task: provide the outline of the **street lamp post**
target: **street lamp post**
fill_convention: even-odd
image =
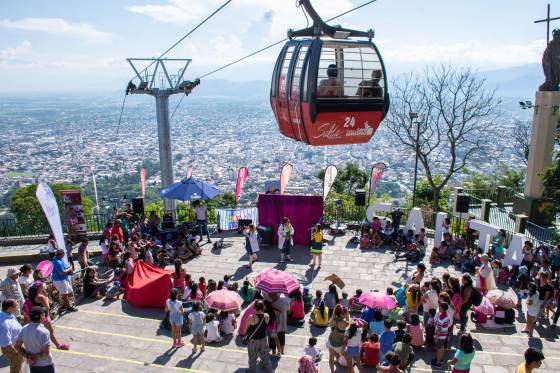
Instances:
[[[409,112],[409,116],[411,123],[411,127],[414,122],[416,118],[416,132],[415,155],[415,167],[413,184],[413,188],[412,207],[415,207],[416,197],[417,181],[418,165],[419,149],[420,129],[420,125],[423,120],[423,115],[415,112]]]

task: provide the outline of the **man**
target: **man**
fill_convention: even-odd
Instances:
[[[18,307],[14,315],[19,317],[21,313],[21,308],[24,302],[24,296],[19,283],[18,284],[19,271],[14,267],[10,267],[7,272],[7,276],[5,280],[4,279],[0,285],[0,289],[5,299],[13,299],[17,301]]]
[[[372,79],[366,79],[359,83],[359,88],[357,89],[356,96],[371,98],[382,98],[383,95],[383,91],[379,83],[382,77],[382,71],[377,69],[372,71]]]
[[[208,243],[211,243],[211,241],[208,230],[207,223],[207,209],[203,202],[204,201],[198,201],[198,203],[195,209],[196,217],[199,228],[200,234],[200,236],[201,240],[205,232],[206,236],[207,234]]]
[[[536,349],[531,347],[526,350],[524,354],[525,362],[522,363],[516,368],[515,373],[532,373],[534,369],[538,369],[541,365],[543,360],[544,360],[544,356],[541,350]]]
[[[13,299],[7,299],[2,302],[2,311],[0,314],[0,348],[2,353],[8,361],[10,368],[10,373],[20,373],[23,363],[23,358],[19,354],[15,347],[18,337],[22,328],[15,316],[16,311],[19,311],[19,306],[17,301]]]
[[[393,232],[393,240],[397,235],[400,228],[400,223],[403,212],[399,209],[401,208],[396,208],[392,213],[392,224],[394,229]]]
[[[55,373],[53,358],[50,352],[50,346],[51,342],[49,332],[42,324],[45,320],[46,310],[40,306],[36,306],[31,309],[30,314],[30,323],[22,328],[16,342],[16,349],[29,363],[31,373]]]
[[[75,269],[74,262],[73,258],[74,244],[70,238],[68,236],[65,241],[66,257],[67,255],[68,262],[73,270]]]
[[[61,296],[63,304],[62,308],[72,312],[77,311],[77,308],[73,307],[70,302],[70,297],[73,292],[72,286],[70,280],[70,276],[73,272],[73,270],[69,265],[65,263],[63,259],[64,255],[64,250],[58,249],[56,251],[56,255],[52,262],[53,264],[52,279],[54,285],[59,292]]]

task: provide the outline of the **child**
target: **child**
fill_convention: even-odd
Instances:
[[[325,305],[324,301],[319,302],[319,306],[314,308],[311,316],[311,320],[316,327],[324,327],[328,326],[329,322],[329,310]]]
[[[321,350],[315,347],[317,343],[317,338],[313,337],[312,337],[308,339],[308,344],[304,349],[304,354],[311,356],[314,360],[314,362],[318,362],[322,359],[322,354]]]
[[[380,337],[376,334],[369,335],[368,341],[362,344],[362,364],[368,367],[373,367],[379,365],[379,357],[380,345],[378,342]]]
[[[470,369],[471,363],[475,356],[475,350],[473,345],[473,341],[472,337],[469,333],[461,334],[460,341],[460,348],[456,352],[453,358],[448,361],[448,365],[454,365],[452,373],[469,373]]]
[[[243,284],[241,288],[238,293],[241,297],[242,298],[245,305],[249,304],[252,301],[254,288],[253,290],[253,288],[248,280],[244,280]]]
[[[425,343],[427,347],[433,347],[435,344],[434,334],[435,332],[435,320],[436,310],[434,309],[430,309],[429,312],[429,317],[428,319],[425,323]]]
[[[475,262],[471,251],[467,249],[461,259],[461,271],[465,273],[466,272],[472,273],[475,269]]]
[[[340,299],[340,304],[349,310],[350,306],[348,298],[348,294],[346,292],[342,292],[342,299]]]
[[[416,242],[419,247],[425,247],[425,241],[426,233],[425,228],[421,228],[420,232],[418,235],[417,240]]]
[[[383,317],[381,311],[380,311],[376,309],[373,313],[373,319],[374,320],[369,323],[369,329],[370,335],[372,334],[376,334],[380,335],[382,334],[384,330],[384,326]]]
[[[220,332],[221,332],[226,335],[232,335],[237,326],[235,315],[227,312],[225,311],[221,311],[219,315],[219,320],[220,324],[219,328]]]
[[[445,349],[445,345],[447,340],[449,328],[451,324],[451,320],[448,313],[449,305],[446,303],[440,303],[438,309],[439,312],[435,318],[435,324],[436,332],[435,330],[436,348],[436,358],[432,360],[432,364],[436,367],[441,367],[443,363],[443,358]]]
[[[182,298],[186,285],[185,276],[186,272],[185,271],[182,267],[182,263],[180,259],[176,259],[174,263],[175,269],[175,270],[172,276],[173,282],[173,287],[178,290],[177,291],[177,295],[181,300]]]
[[[208,313],[207,317],[207,321],[206,325],[207,333],[206,339],[208,343],[221,342],[222,340],[219,329],[220,323],[219,321],[215,319],[215,317],[214,313]]]
[[[359,372],[363,371],[362,370],[361,359],[360,347],[361,343],[362,329],[355,321],[349,327],[346,332],[344,338],[344,344],[346,347],[345,351],[346,353],[347,367],[353,370],[354,362]]]
[[[403,371],[399,369],[399,367],[401,363],[399,356],[391,352],[390,352],[385,355],[384,356],[385,361],[388,361],[390,365],[388,366],[384,366],[378,365],[377,368],[377,372],[380,373],[400,373]]]
[[[231,276],[229,275],[224,275],[223,286],[223,287],[227,288],[229,285],[229,281],[231,280]]]
[[[393,346],[395,338],[395,332],[391,330],[392,326],[392,321],[388,320],[384,320],[384,331],[381,333],[379,341],[380,343],[380,352],[381,356],[385,356],[386,353],[392,350],[392,346]]]
[[[322,300],[322,291],[320,290],[316,290],[315,297],[314,299],[313,297],[312,303],[314,308],[317,308]]]
[[[414,357],[414,353],[412,352],[412,348],[410,344],[411,342],[411,335],[407,333],[403,335],[402,341],[396,342],[393,347],[394,353],[399,356],[400,362],[399,368],[404,371],[407,371],[409,367],[412,363]]]
[[[398,320],[400,321],[397,321],[397,329],[395,332],[395,343],[404,341],[403,340],[403,338],[406,332],[405,333],[406,326],[406,322],[402,320]]]
[[[195,302],[193,306],[192,311],[188,316],[189,324],[189,328],[193,337],[193,353],[197,353],[197,344],[201,344],[201,351],[204,352],[205,348],[205,339],[204,335],[205,323],[205,315],[201,310],[201,306],[199,302]]]
[[[199,280],[198,287],[204,298],[207,294],[206,293],[206,281],[204,277],[200,277]]]
[[[373,249],[376,249],[382,246],[383,242],[382,238],[379,232],[377,231],[375,231],[372,236],[371,241],[372,247],[373,245]]]
[[[394,240],[393,241],[393,249],[397,251],[398,251],[402,250],[403,246],[403,230],[401,229],[399,229],[397,234]]]
[[[181,330],[183,323],[183,318],[184,310],[181,303],[178,299],[178,289],[172,289],[170,294],[170,298],[166,301],[165,306],[165,312],[169,312],[169,319],[171,327],[171,335],[173,339],[173,347],[181,347],[185,345],[181,338]]]
[[[350,307],[350,311],[353,313],[361,313],[364,307],[359,301],[360,296],[362,295],[362,291],[361,289],[357,289],[354,296],[349,300]]]
[[[424,332],[418,315],[416,314],[411,316],[411,323],[407,327],[407,333],[411,335],[411,345],[416,348],[421,348],[424,343]]]
[[[406,306],[407,318],[410,322],[412,316],[418,314],[418,308],[421,303],[421,298],[422,296],[420,288],[417,284],[414,284],[408,288],[406,292]]]

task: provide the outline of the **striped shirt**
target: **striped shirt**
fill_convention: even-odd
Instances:
[[[445,313],[438,313],[435,320],[436,322],[436,338],[439,339],[447,339],[448,334],[448,330],[450,325],[451,320],[447,312],[443,312]]]

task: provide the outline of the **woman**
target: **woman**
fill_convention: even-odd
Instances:
[[[537,286],[534,282],[530,282],[528,288],[528,292],[526,301],[527,307],[527,313],[526,317],[527,319],[527,323],[526,328],[522,330],[523,333],[527,333],[532,339],[533,333],[536,321],[540,311],[539,295],[538,293]]]
[[[29,318],[31,310],[34,306],[40,306],[44,307],[45,311],[45,316],[43,324],[48,330],[50,335],[50,338],[58,350],[69,350],[71,345],[65,344],[61,344],[56,337],[49,313],[50,307],[49,301],[44,291],[44,285],[41,283],[37,283],[29,288],[29,297],[25,302],[23,306],[23,313],[26,323],[30,322]]]
[[[480,289],[485,296],[489,290],[496,289],[496,284],[493,270],[487,254],[483,254],[480,256],[481,260],[481,265],[479,271],[478,277],[480,285]]]
[[[272,372],[273,370],[268,351],[268,345],[266,335],[266,326],[269,320],[269,315],[264,312],[265,307],[263,301],[259,300],[254,304],[255,311],[254,315],[249,316],[244,332],[247,336],[246,338],[247,344],[249,367],[248,371],[254,373],[257,371],[257,361],[260,357],[261,362],[266,372]]]
[[[29,289],[33,284],[34,283],[32,266],[29,264],[24,264],[20,269],[20,275],[18,279],[18,283],[19,283],[23,294],[25,298],[27,298]]]
[[[303,325],[305,315],[304,310],[304,306],[303,297],[301,292],[298,288],[288,296],[291,298],[290,309],[289,307],[287,321],[288,325],[297,326],[299,327]]]
[[[170,297],[165,304],[165,312],[169,312],[169,319],[171,327],[171,335],[173,339],[173,343],[172,347],[181,347],[186,344],[182,341],[181,330],[183,323],[183,318],[184,310],[181,301],[178,300],[178,289],[175,288],[171,290]]]
[[[548,313],[549,305],[551,301],[553,296],[554,290],[553,286],[549,282],[549,273],[545,271],[541,271],[539,274],[539,277],[537,281],[537,289],[539,294],[539,298],[540,312],[541,322],[544,320],[548,321]]]
[[[321,265],[323,250],[323,236],[320,223],[313,227],[311,238],[311,254],[313,258],[313,261],[311,265],[315,268],[317,264],[317,270],[321,269]]]
[[[243,232],[246,238],[245,248],[249,259],[249,264],[244,266],[252,270],[252,265],[257,259],[257,252],[260,251],[258,242],[258,238],[256,226],[254,224],[250,224]]]
[[[282,263],[286,261],[293,261],[290,255],[291,249],[293,245],[293,241],[294,229],[287,217],[284,217],[283,220],[278,229],[278,246],[281,252],[281,258],[280,262]]]
[[[55,254],[57,246],[54,234],[50,234],[48,238],[48,242],[47,246],[50,260],[52,260],[55,256]]]
[[[329,366],[331,373],[335,372],[334,366],[335,360],[338,360],[339,356],[344,354],[345,343],[345,334],[350,322],[349,312],[343,307],[337,304],[333,312],[333,316],[330,322],[331,331],[328,338],[326,345],[329,350]]]
[[[474,290],[473,285],[472,277],[468,274],[464,274],[462,278],[462,284],[460,289],[462,301],[462,304],[460,312],[460,328],[461,332],[465,332],[468,319],[467,313],[472,305],[471,300],[472,294]]]
[[[328,291],[325,295],[324,298],[325,306],[330,309],[328,310],[334,311],[335,307],[335,306],[339,304],[339,298],[337,290],[335,285],[331,283],[329,286]]]
[[[362,329],[357,326],[359,325],[352,323],[346,332],[344,340],[345,349],[347,366],[348,373],[354,373],[353,364],[355,363],[359,373],[363,372],[361,361],[361,357],[360,350]]]
[[[192,283],[189,287],[185,289],[183,296],[183,301],[188,302],[192,302],[194,303],[198,301],[201,301],[203,298],[202,292],[198,289],[198,284],[194,283]]]
[[[449,365],[453,365],[452,373],[469,373],[470,371],[471,363],[475,356],[475,350],[473,344],[473,339],[470,333],[463,333],[460,338],[460,348],[456,352],[453,358],[447,362]]]
[[[419,264],[418,264],[415,271],[411,274],[409,278],[407,278],[405,285],[405,291],[408,286],[409,286],[413,284],[417,284],[420,285],[424,277],[424,274],[426,270],[425,264],[421,263]]]
[[[84,288],[84,292],[87,297],[96,297],[98,293],[104,296],[106,294],[108,285],[113,279],[113,275],[108,279],[98,279],[96,269],[93,267],[87,267],[83,281]]]

